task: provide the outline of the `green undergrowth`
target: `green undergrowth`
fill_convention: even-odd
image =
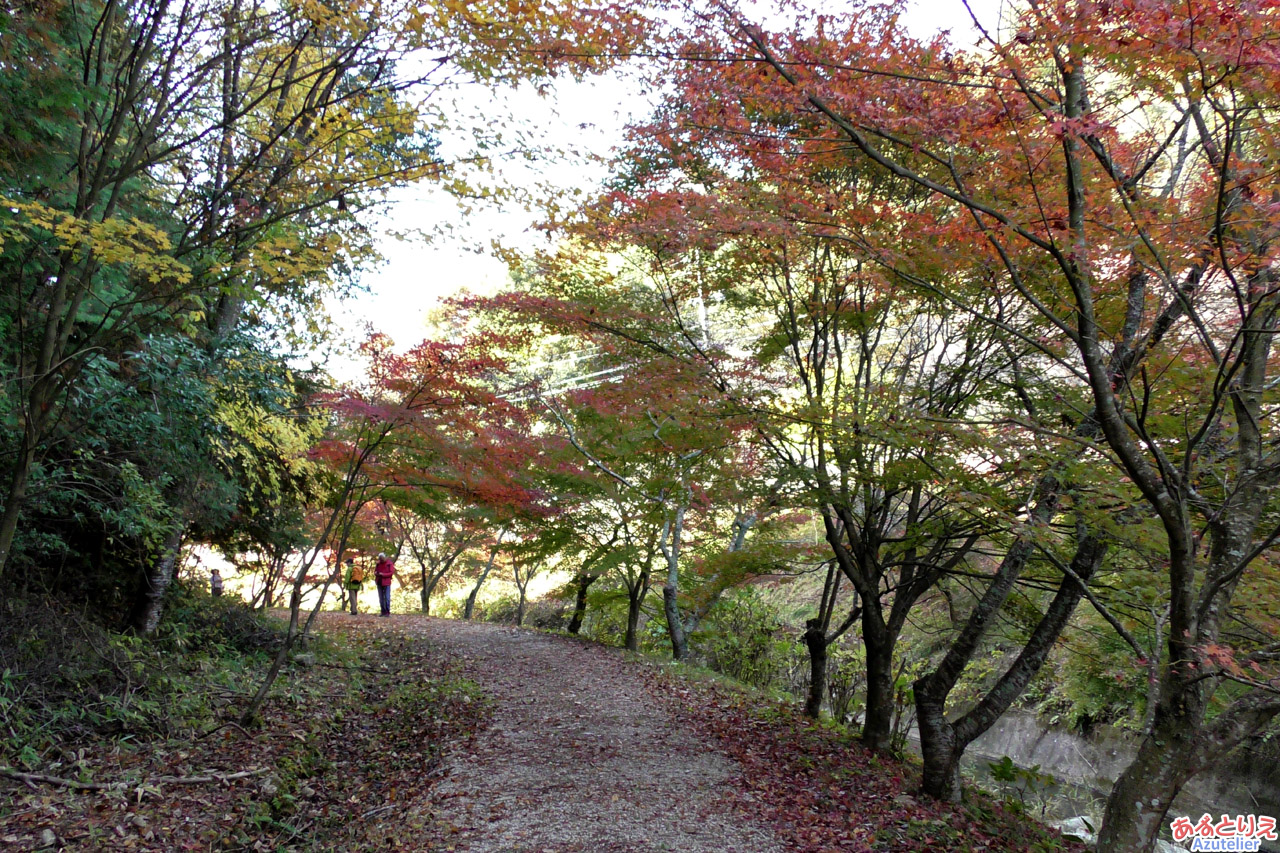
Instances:
[[[173,585],[164,618],[154,637],[141,637],[105,626],[89,611],[42,600],[11,598],[0,604],[0,726],[8,736],[0,740],[0,763],[30,768],[58,759],[60,751],[94,741],[111,740],[123,746],[205,729],[217,724],[223,710],[251,689],[283,635],[281,625],[230,599],[216,599],[180,584]]]
[[[0,778],[0,836],[13,851],[46,849],[50,835],[69,849],[316,851],[342,849],[416,849],[440,831],[429,808],[409,809],[410,801],[423,802],[450,749],[462,747],[488,720],[489,705],[477,686],[440,658],[424,640],[381,631],[382,624],[321,621],[322,632],[295,653],[262,707],[258,725],[243,727],[236,720],[271,663],[285,628],[278,616],[257,614],[235,599],[215,599],[200,591],[176,587],[157,635],[145,639],[107,629],[82,611],[15,600],[4,603],[0,632],[0,764],[11,779]],[[194,784],[164,785],[155,780],[185,777]],[[222,783],[196,780],[221,773],[235,778]],[[35,774],[22,783],[14,774]]]

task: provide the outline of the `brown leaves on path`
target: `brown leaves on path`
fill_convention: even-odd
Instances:
[[[793,707],[766,704],[712,686],[681,683],[669,691],[671,702],[694,730],[738,762],[744,771],[731,797],[741,811],[756,815],[770,825],[792,850],[804,853],[878,853],[882,851],[920,851],[924,853],[1016,853],[1081,852],[1085,847],[1021,815],[1011,813],[984,795],[975,795],[970,803],[955,805],[913,795],[919,784],[919,768],[866,749],[850,734],[804,717]]]
[[[323,629],[354,653],[345,665],[298,665],[267,704],[262,729],[246,732],[230,725],[203,739],[192,736],[136,745],[121,740],[65,746],[63,764],[42,770],[85,786],[128,782],[119,789],[75,790],[30,780],[0,779],[0,846],[7,850],[267,851],[424,850],[464,853],[744,853],[900,851],[1074,851],[1082,849],[980,797],[967,808],[934,803],[910,795],[919,780],[911,766],[869,753],[847,736],[780,709],[629,661],[617,650],[502,626],[407,616],[384,619],[324,614]],[[172,778],[224,777],[212,783],[173,784]]]

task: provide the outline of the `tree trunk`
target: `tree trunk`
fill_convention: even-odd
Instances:
[[[809,654],[810,670],[810,681],[803,714],[816,720],[820,717],[827,687],[828,642],[820,620],[811,618],[806,624],[804,639]]]
[[[517,621],[517,627],[523,627],[526,611],[527,595],[526,590],[526,586],[518,586],[518,598]]]
[[[1194,723],[1158,714],[1156,728],[1144,738],[1133,761],[1118,778],[1109,795],[1096,849],[1101,853],[1148,853],[1153,849],[1171,802],[1192,774],[1187,766],[1192,751],[1191,734],[1195,729]]]
[[[165,540],[160,554],[147,574],[134,613],[132,621],[133,628],[143,636],[151,635],[156,630],[163,611],[163,599],[173,579],[173,570],[180,550],[183,530],[177,527]]]
[[[438,582],[439,578],[428,581],[424,580],[423,587],[420,594],[421,598],[421,612],[425,615],[430,615],[430,599]]]
[[[466,600],[464,607],[463,620],[472,620],[478,594],[487,576],[489,569],[487,565],[477,580]]]
[[[962,757],[969,744],[984,733],[1011,707],[1039,671],[1084,595],[1083,583],[1087,583],[1097,571],[1106,552],[1106,545],[1081,526],[1076,551],[1055,595],[1016,658],[976,705],[957,720],[949,722],[945,719],[946,703],[951,687],[943,681],[930,677],[918,679],[914,686],[923,767],[922,792],[935,798],[955,802],[961,798],[959,770]]]
[[[580,632],[585,614],[588,590],[591,586],[600,576],[582,573],[576,577],[577,588],[574,613],[568,626],[569,633],[576,635]]]
[[[34,464],[35,454],[34,444],[24,437],[18,456],[13,465],[10,482],[4,504],[4,511],[0,519],[0,579],[4,576],[26,495],[30,472]]]
[[[307,569],[303,568],[293,586],[290,598],[290,618],[284,639],[262,683],[240,716],[240,725],[249,725],[255,722],[258,711],[279,674],[285,660],[294,643],[300,617],[301,597],[301,581]]]
[[[688,656],[688,643],[677,600],[677,590],[672,584],[666,584],[663,588],[664,610],[672,647],[673,660],[682,661]]]
[[[679,661],[684,660],[688,654],[688,640],[678,602],[679,562],[686,505],[679,505],[666,523],[660,541],[660,546],[667,563],[667,579],[663,589],[664,612],[672,646],[673,659]]]
[[[307,640],[320,611],[323,607],[330,587],[337,580],[341,589],[342,569],[348,535],[344,534],[337,549],[335,563],[320,590],[318,602],[309,615],[301,632],[303,642]]]
[[[471,620],[473,615],[475,605],[478,594],[494,565],[505,530],[501,530],[496,540],[486,565],[473,588],[466,601],[464,611],[464,620]]]
[[[638,628],[642,602],[645,590],[644,586],[638,584],[635,590],[628,588],[628,612],[624,647],[629,651],[638,652]]]
[[[863,638],[866,661],[867,685],[867,701],[861,741],[868,748],[878,751],[889,751],[892,746],[892,728],[894,712],[894,675],[892,665],[895,638],[883,623],[876,619],[867,619],[867,613],[872,608],[865,608],[863,624]]]
[[[945,694],[941,697],[933,696],[922,689],[919,679],[915,687],[915,698],[922,757],[922,792],[932,797],[949,802],[960,802],[962,795],[960,771],[960,758],[963,754],[965,745],[957,746],[954,726],[945,718]]]

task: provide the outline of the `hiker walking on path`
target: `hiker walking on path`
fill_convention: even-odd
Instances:
[[[356,564],[354,558],[348,558],[344,586],[350,598],[350,613],[358,616],[358,600],[364,577],[364,569]]]
[[[211,570],[210,579],[210,590],[212,595],[216,597],[223,595],[223,580],[219,570],[215,568]]]
[[[380,615],[385,617],[391,615],[390,587],[394,573],[394,561],[384,553],[379,553],[375,571],[375,578],[381,611]]]

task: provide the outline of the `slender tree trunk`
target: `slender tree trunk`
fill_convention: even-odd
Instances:
[[[804,708],[804,715],[814,719],[819,719],[826,693],[827,684],[828,643],[821,621],[817,619],[809,619],[806,624],[804,639],[809,654],[810,672],[809,686]]]
[[[600,576],[581,572],[575,579],[577,587],[574,612],[568,626],[569,633],[576,635],[580,632],[586,609],[588,589]]]
[[[638,582],[635,588],[628,586],[628,611],[624,646],[628,651],[638,652],[638,628],[642,602],[647,586],[647,581]]]
[[[526,590],[528,585],[522,586],[518,585],[518,598],[517,621],[517,627],[523,627],[526,610],[527,596]]]
[[[421,593],[421,612],[425,615],[430,615],[430,602],[436,586],[440,578],[433,578],[429,580],[424,580],[424,584]]]
[[[688,655],[688,639],[678,603],[679,575],[679,561],[686,505],[681,505],[676,508],[672,518],[667,521],[660,544],[667,563],[667,579],[663,589],[664,612],[672,646],[673,659],[679,661],[684,660]]]
[[[677,588],[669,583],[663,586],[664,612],[666,617],[672,648],[673,660],[682,661],[688,656],[688,642],[682,621],[677,600]]]
[[[1106,552],[1106,545],[1081,527],[1076,552],[1057,592],[1016,658],[975,707],[956,720],[947,722],[945,711],[950,688],[940,689],[940,683],[928,677],[916,680],[914,691],[923,767],[922,792],[936,798],[958,803],[962,795],[959,772],[962,757],[969,744],[988,730],[1014,703],[1041,668],[1084,594],[1082,583],[1087,583],[1096,572]]]
[[[327,596],[330,586],[337,580],[340,588],[343,562],[347,540],[347,533],[344,534],[335,555],[335,564],[321,588],[317,603],[309,615],[301,633],[304,642],[309,635]]]
[[[13,465],[9,486],[5,499],[3,514],[0,518],[0,579],[4,576],[18,524],[25,501],[30,474],[35,458],[35,446],[24,434],[18,455]]]
[[[163,599],[172,581],[174,567],[180,550],[183,532],[182,528],[175,528],[164,541],[160,555],[147,573],[133,616],[132,625],[138,633],[145,636],[150,635],[156,630],[163,611]]]
[[[494,565],[505,530],[501,530],[493,547],[489,558],[466,601],[464,611],[464,620],[471,620],[478,594]]]
[[[255,721],[258,711],[279,674],[285,660],[293,645],[300,619],[301,593],[301,579],[307,569],[303,568],[299,573],[299,580],[294,583],[290,597],[290,618],[284,639],[261,685],[242,713],[240,719],[241,725],[248,725]]]

